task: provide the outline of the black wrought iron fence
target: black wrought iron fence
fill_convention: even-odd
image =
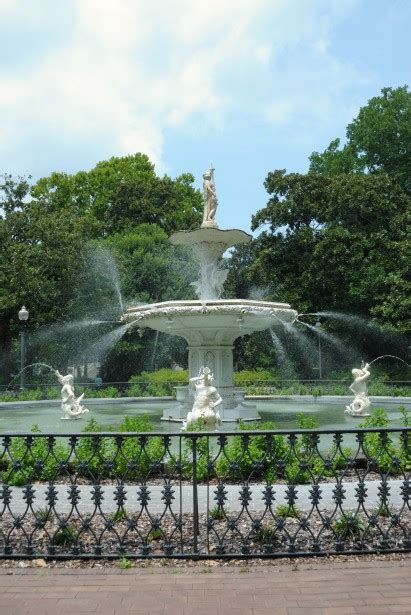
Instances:
[[[121,432],[66,434],[17,433],[4,435],[0,458],[0,553],[3,558],[113,558],[121,556],[129,558],[169,557],[192,558],[274,557],[341,553],[410,551],[410,470],[411,466],[410,427],[387,429],[260,431],[169,433],[131,433]]]

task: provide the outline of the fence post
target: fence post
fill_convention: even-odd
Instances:
[[[193,534],[194,532],[193,541],[193,547],[194,553],[198,553],[198,542],[199,528],[198,505],[198,497],[197,474],[197,438],[195,435],[193,438],[192,454],[193,452],[193,461],[192,465],[193,471]]]

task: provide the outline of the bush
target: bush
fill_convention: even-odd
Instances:
[[[224,475],[231,479],[244,479],[249,480],[258,478],[262,476],[268,476],[270,480],[275,480],[277,473],[277,462],[286,458],[289,450],[284,437],[280,435],[276,436],[266,435],[240,435],[232,437],[225,447],[225,456],[220,455],[217,460],[216,467],[219,476]],[[240,422],[240,430],[273,430],[277,427],[271,422],[248,423]]]
[[[261,381],[274,381],[278,379],[278,377],[275,372],[265,369],[258,369],[254,370],[245,370],[238,372],[233,372],[233,379],[234,385],[239,387],[244,386],[248,383],[258,383]]]
[[[365,530],[365,526],[363,521],[359,515],[350,511],[349,513],[342,515],[336,519],[332,526],[332,528],[336,535],[340,539],[344,539],[352,537],[357,537],[361,535]]]
[[[376,470],[386,473],[395,470],[393,462],[394,458],[399,457],[400,452],[394,444],[391,437],[383,432],[381,433],[374,433],[366,434],[364,440],[363,449],[368,461],[371,470]],[[359,426],[368,428],[376,427],[387,428],[389,425],[389,419],[386,410],[382,408],[376,408],[371,416],[367,417]]]
[[[6,483],[15,486],[22,486],[37,480],[54,480],[62,473],[62,469],[67,467],[69,452],[67,447],[55,441],[55,438],[39,437],[18,437],[12,438],[11,444],[9,450],[10,458],[3,458],[3,470],[1,473],[1,479]],[[30,431],[34,434],[41,433],[39,427],[34,425]]]

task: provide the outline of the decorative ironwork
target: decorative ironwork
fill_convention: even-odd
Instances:
[[[132,433],[122,432],[63,434],[21,433],[4,435],[0,452],[0,555],[4,558],[115,558],[183,557],[188,558],[271,557],[334,553],[411,551],[409,473],[411,466],[410,427],[340,430],[300,430],[170,433]]]

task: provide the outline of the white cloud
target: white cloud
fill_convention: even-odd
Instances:
[[[287,126],[297,121],[308,122],[315,118],[332,116],[339,96],[357,75],[356,70],[331,56],[329,42],[334,27],[356,3],[334,1],[250,0],[153,0],[72,0],[67,39],[63,45],[53,44],[46,55],[17,76],[9,72],[0,82],[0,136],[5,159],[10,153],[7,144],[32,149],[37,146],[29,139],[43,130],[46,135],[85,147],[89,143],[103,140],[110,145],[112,155],[144,151],[162,168],[166,167],[163,160],[164,130],[169,126],[220,126],[235,112],[245,110],[277,126]],[[22,4],[0,0],[0,10],[22,12]],[[41,14],[42,0],[24,5],[25,17],[29,12]],[[50,36],[52,20],[49,14],[44,37]],[[55,16],[58,20],[59,6],[55,2]]]

